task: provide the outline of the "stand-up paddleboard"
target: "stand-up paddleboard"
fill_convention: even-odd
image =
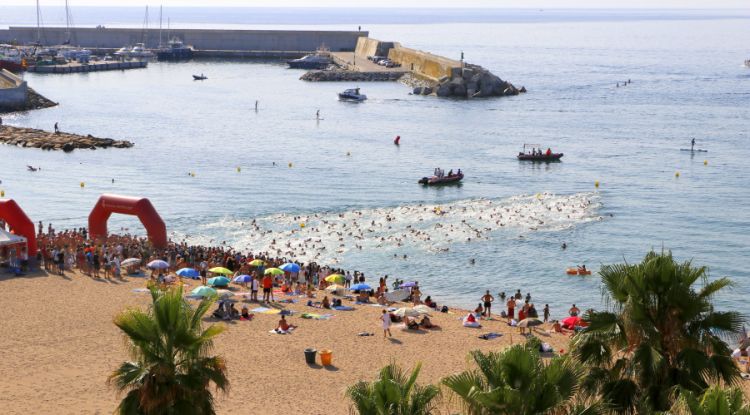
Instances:
[[[680,151],[698,152],[708,152],[708,150],[702,149],[680,149]]]

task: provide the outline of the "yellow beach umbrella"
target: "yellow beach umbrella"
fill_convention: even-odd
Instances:
[[[283,275],[284,273],[284,271],[278,268],[268,268],[264,271],[264,275]]]
[[[339,274],[331,274],[324,279],[326,280],[324,281],[338,284],[342,284],[345,282],[345,278],[343,275]]]
[[[208,270],[210,272],[216,274],[228,275],[233,274],[233,271],[223,267],[215,267]]]
[[[256,267],[265,265],[265,262],[259,259],[255,259],[255,260],[249,262],[248,264],[252,266],[256,266]]]

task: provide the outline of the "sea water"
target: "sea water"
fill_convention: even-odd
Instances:
[[[485,290],[530,293],[537,304],[549,303],[557,315],[575,303],[581,308],[602,306],[599,278],[565,275],[565,268],[583,263],[596,272],[601,264],[639,261],[648,250],[671,249],[678,259],[710,266],[710,277],[730,276],[738,285],[715,299],[721,308],[741,309],[749,293],[750,275],[745,260],[750,242],[750,177],[748,139],[750,124],[750,70],[741,64],[750,57],[750,20],[746,17],[687,15],[654,12],[643,18],[576,17],[515,22],[511,13],[495,22],[367,23],[370,36],[456,58],[463,52],[468,62],[480,64],[529,93],[513,97],[461,100],[409,95],[410,88],[399,83],[309,83],[298,80],[303,71],[286,69],[283,61],[195,61],[184,63],[150,63],[146,70],[62,75],[25,74],[30,86],[61,105],[54,108],[3,116],[6,124],[51,130],[56,121],[63,131],[132,140],[135,148],[62,153],[0,146],[0,189],[20,203],[34,221],[52,222],[56,229],[85,226],[89,212],[102,192],[148,197],[162,215],[174,240],[229,245],[245,250],[280,250],[283,255],[364,271],[370,281],[382,275],[420,282],[424,292],[441,302],[472,307]],[[561,163],[533,164],[515,160],[525,142],[566,153]],[[438,188],[418,186],[417,181],[437,167],[466,173],[462,185]],[[338,102],[336,92],[358,85],[370,99],[360,104]],[[109,230],[145,233],[136,219],[114,215]],[[684,152],[693,136],[706,153]],[[352,26],[327,24],[318,28],[352,30]],[[207,81],[193,81],[191,74],[208,75]],[[37,173],[27,172],[26,165],[42,167]],[[198,16],[184,25],[201,25]],[[400,134],[401,146],[391,143]]]

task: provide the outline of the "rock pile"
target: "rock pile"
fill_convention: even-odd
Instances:
[[[365,72],[341,70],[314,70],[306,73],[299,79],[314,82],[325,82],[348,81],[360,82],[383,81],[396,81],[405,73],[401,72]]]
[[[61,150],[65,152],[70,152],[76,149],[92,149],[113,147],[116,148],[129,148],[135,145],[131,142],[122,140],[115,140],[107,138],[99,138],[88,135],[84,136],[75,134],[63,133],[54,133],[36,129],[15,127],[3,125],[0,128],[0,143],[22,147],[39,148],[45,150]]]
[[[58,105],[58,104],[48,99],[35,91],[31,88],[28,88],[28,93],[26,102],[22,105],[18,106],[4,106],[0,105],[0,113],[7,112],[25,111],[52,107]]]
[[[526,92],[525,87],[517,88],[509,82],[503,80],[480,66],[468,64],[462,71],[461,76],[455,76],[452,78],[445,77],[433,86],[418,86],[414,88],[413,94],[418,95],[429,95],[434,94],[440,97],[459,97],[463,98],[504,96],[515,95]]]

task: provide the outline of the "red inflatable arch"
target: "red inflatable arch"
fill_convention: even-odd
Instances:
[[[108,194],[103,194],[99,199],[89,216],[89,232],[92,239],[107,236],[107,222],[112,213],[117,213],[137,216],[146,229],[149,239],[154,246],[159,249],[163,249],[167,247],[167,236],[165,223],[147,198],[139,198]]]
[[[0,219],[4,220],[15,234],[23,236],[27,239],[28,251],[29,258],[36,256],[38,247],[37,246],[36,236],[34,224],[16,202],[12,199],[0,199]]]

